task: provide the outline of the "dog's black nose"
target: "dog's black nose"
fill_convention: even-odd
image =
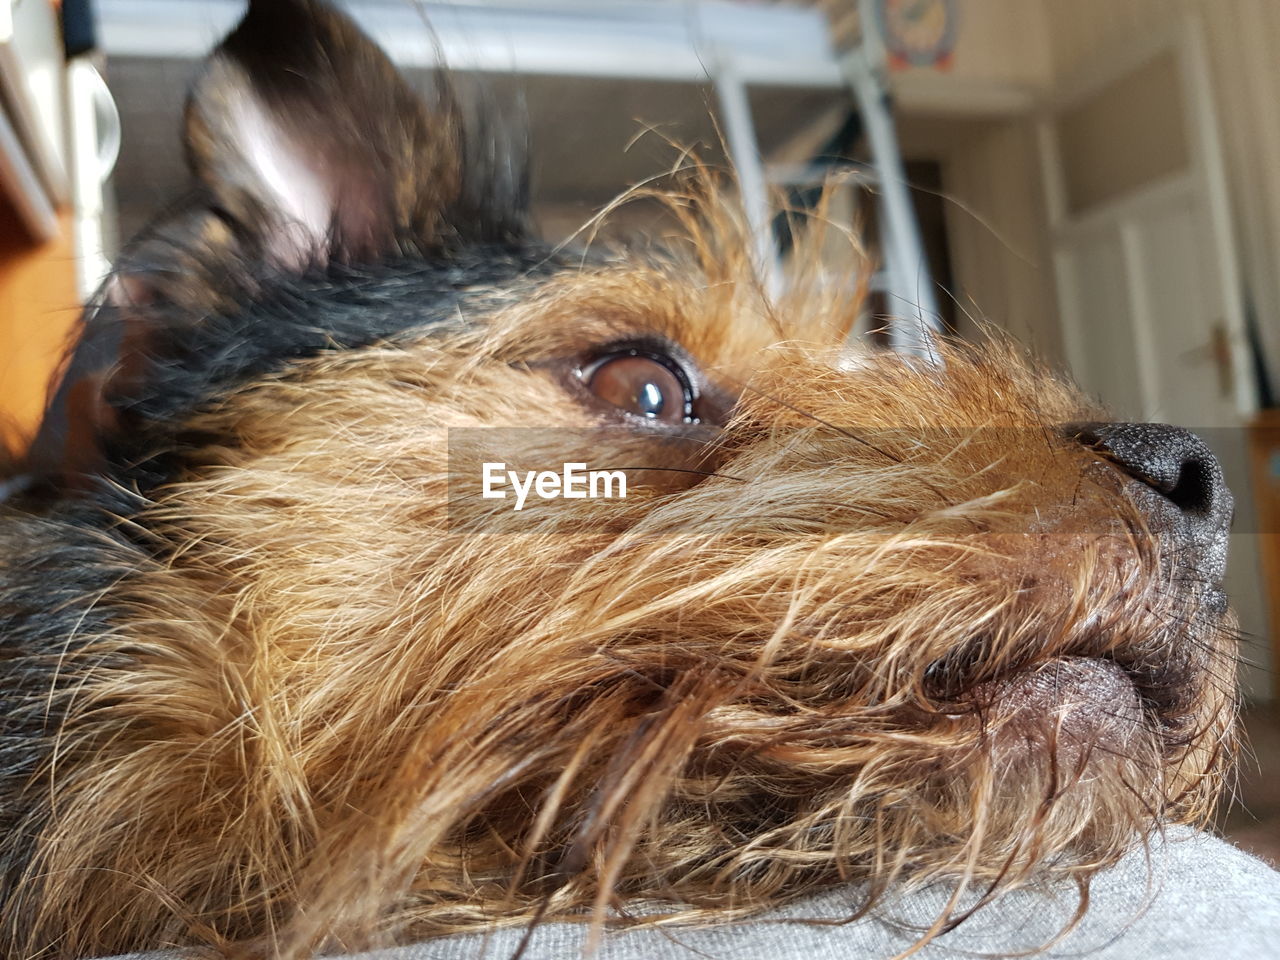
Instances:
[[[1228,522],[1230,517],[1231,496],[1225,484],[1220,464],[1201,438],[1186,429],[1158,423],[1091,423],[1073,426],[1072,433],[1081,442],[1098,450],[1123,470],[1169,500],[1188,517],[1218,519],[1225,511]]]
[[[1087,423],[1068,426],[1068,434],[1100,453],[1155,494],[1151,507],[1153,530],[1174,534],[1191,551],[1202,570],[1219,578],[1225,570],[1227,539],[1235,505],[1218,460],[1200,437],[1186,429],[1159,423]]]

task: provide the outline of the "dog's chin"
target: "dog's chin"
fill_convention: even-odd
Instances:
[[[1027,750],[1043,755],[1048,747],[1063,767],[1088,768],[1096,760],[1128,753],[1135,740],[1151,734],[1155,721],[1132,673],[1113,660],[1078,657],[1054,659],[984,686],[977,694],[986,716],[999,718],[997,727],[990,731],[1001,749],[1017,753]]]

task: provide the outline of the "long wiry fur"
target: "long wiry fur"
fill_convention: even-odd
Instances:
[[[185,408],[153,409],[127,438],[98,491],[39,509],[11,506],[0,525],[0,589],[8,712],[3,741],[2,933],[8,957],[72,957],[182,944],[288,957],[399,942],[482,926],[585,918],[601,923],[674,923],[742,917],[831,884],[860,883],[867,911],[890,889],[958,878],[957,896],[920,942],[954,924],[965,888],[987,897],[1028,882],[1088,879],[1168,820],[1201,822],[1212,807],[1232,745],[1231,619],[1178,543],[1154,530],[1125,477],[1059,427],[1100,416],[1074,389],[1004,345],[937,346],[939,364],[844,350],[841,343],[859,303],[823,274],[814,249],[795,253],[793,293],[775,303],[762,296],[733,206],[701,175],[665,196],[680,229],[667,256],[598,255],[579,264],[530,248],[490,256],[525,266],[439,285],[440,266],[400,259],[364,273],[316,271],[233,309],[237,337],[274,323],[286,338],[329,309],[372,311],[373,342],[333,339],[220,378],[200,373],[209,393]],[[660,430],[600,408],[573,371],[610,343],[675,343],[726,401],[722,421]],[[478,496],[478,463],[495,450],[524,470],[581,461],[596,469],[624,469],[634,482],[627,499],[532,502],[520,513]],[[379,321],[396,309],[418,311],[419,323]]]
[[[723,219],[707,262],[646,268],[618,265],[570,272],[460,331],[322,355],[230,393],[181,425],[208,441],[178,480],[155,491],[113,547],[124,572],[102,597],[111,624],[55,653],[63,722],[40,782],[56,803],[6,912],[12,954],[73,956],[179,943],[266,944],[283,955],[392,942],[488,924],[593,915],[637,898],[669,904],[645,923],[741,915],[834,882],[867,881],[867,905],[891,885],[956,875],[984,890],[1050,874],[1085,879],[1165,818],[1200,820],[1214,798],[1230,717],[1224,630],[1201,617],[1190,586],[1095,457],[1051,429],[1088,411],[1070,389],[1001,350],[946,350],[946,371],[870,355],[842,373],[838,349],[803,337],[841,324],[804,301],[766,310]],[[605,428],[534,361],[634,333],[670,337],[743,390],[737,410],[715,436],[690,438],[702,471],[639,486],[627,500],[530,505],[518,531],[449,484],[450,429],[555,427],[528,433],[525,461],[663,467],[671,439]],[[984,692],[1016,671],[1070,672],[1075,658],[1112,657],[1133,665],[1151,655],[1180,665],[1179,690],[1148,690],[1118,740],[1083,747],[1069,683],[1030,707]],[[963,650],[963,682],[940,695],[936,672]]]

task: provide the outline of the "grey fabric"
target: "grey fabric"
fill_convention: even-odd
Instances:
[[[1186,828],[1171,828],[1146,851],[1138,849],[1093,881],[1089,910],[1079,925],[1036,957],[1103,960],[1263,960],[1280,957],[1280,872],[1221,840]],[[899,897],[871,917],[838,926],[812,924],[804,921],[847,917],[857,900],[857,888],[829,891],[752,921],[700,928],[648,928],[607,932],[593,960],[885,960],[910,949],[944,906],[952,890],[940,885]],[[1009,956],[1034,951],[1055,939],[1074,914],[1079,902],[1073,885],[1050,891],[1017,890],[982,908],[956,929],[911,955],[926,960]],[[413,946],[353,955],[346,960],[506,960],[513,956],[524,932],[519,928],[435,939]],[[587,929],[581,924],[546,923],[536,930],[522,960],[572,960],[583,955]],[[173,954],[130,955],[129,960],[160,960]]]
[[[1280,957],[1280,872],[1220,840],[1185,828],[1169,828],[1164,840],[1152,843],[1149,869],[1146,852],[1137,849],[1115,867],[1094,879],[1088,913],[1073,931],[1038,957],[1104,960],[1261,960]],[[653,928],[607,933],[594,960],[885,960],[909,949],[940,912],[952,890],[935,886],[898,899],[872,917],[837,927],[797,922],[804,918],[838,919],[847,916],[857,899],[856,889],[838,890],[804,900],[755,921],[705,928]],[[926,960],[1008,955],[1033,950],[1053,940],[1072,917],[1079,903],[1074,885],[1050,892],[1016,891],[982,908],[953,932],[938,938],[913,956]],[[514,954],[523,931],[504,929],[435,940],[409,947],[357,955],[360,960],[505,960]],[[557,960],[582,956],[586,930],[582,925],[547,923],[536,929],[523,960]]]

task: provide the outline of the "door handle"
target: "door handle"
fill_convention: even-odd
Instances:
[[[1185,362],[1198,364],[1207,360],[1212,361],[1216,370],[1220,395],[1224,398],[1233,397],[1235,389],[1235,371],[1230,335],[1223,320],[1217,320],[1212,324],[1209,340],[1201,346],[1184,352],[1179,357]]]

